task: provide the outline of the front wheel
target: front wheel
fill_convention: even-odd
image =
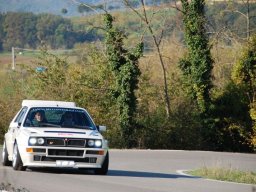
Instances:
[[[95,170],[95,174],[100,175],[106,175],[108,171],[109,163],[109,153],[107,152],[106,156],[101,168],[95,169],[94,172]]]
[[[5,166],[10,166],[11,165],[11,161],[8,160],[8,153],[7,148],[5,143],[5,141],[3,145],[2,156],[2,165]]]
[[[20,156],[20,154],[18,148],[18,146],[15,142],[13,153],[13,157],[12,166],[14,170],[24,171],[26,169],[25,165],[24,167]]]

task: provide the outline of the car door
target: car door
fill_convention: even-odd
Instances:
[[[5,139],[6,145],[8,152],[12,159],[13,148],[14,142],[17,134],[18,134],[21,124],[21,123],[24,118],[28,108],[27,107],[23,107],[17,114],[12,121],[9,126],[8,132],[5,135]]]

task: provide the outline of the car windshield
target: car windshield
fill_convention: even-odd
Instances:
[[[85,111],[81,109],[64,108],[54,107],[37,107],[35,108],[31,108],[27,115],[26,119],[24,123],[24,127],[60,127],[71,128],[88,129],[92,129],[92,130],[96,129],[91,119]]]

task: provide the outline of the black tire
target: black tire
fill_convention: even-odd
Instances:
[[[11,161],[9,161],[8,157],[8,153],[5,142],[4,142],[3,146],[2,155],[2,165],[5,166],[10,166],[11,165]]]
[[[26,167],[24,166],[23,165],[20,155],[18,148],[18,145],[15,143],[13,151],[13,157],[12,166],[14,170],[17,170],[22,171],[26,170]]]
[[[106,156],[102,165],[102,167],[94,170],[95,174],[100,175],[106,175],[108,173],[109,161],[109,153],[107,152]]]

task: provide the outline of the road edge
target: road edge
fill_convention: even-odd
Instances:
[[[202,177],[197,177],[199,178],[210,181],[224,183],[234,184],[239,185],[243,185],[256,187],[256,185],[252,184],[243,183],[239,183],[230,181],[225,181],[213,179],[210,179]],[[176,174],[177,172],[178,174],[190,177],[195,177],[195,176],[185,173],[187,171],[191,171],[189,170],[176,170]]]

